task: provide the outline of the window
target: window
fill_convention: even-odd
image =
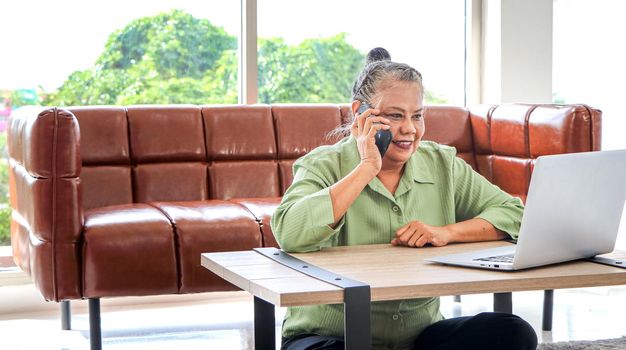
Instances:
[[[6,153],[6,119],[12,110],[23,105],[37,104],[57,106],[84,105],[117,105],[173,103],[191,103],[200,104],[237,102],[237,44],[240,27],[240,0],[203,2],[191,0],[135,1],[97,1],[63,0],[55,1],[5,1],[0,6],[3,15],[0,25],[4,32],[0,65],[0,151],[3,155],[0,160],[0,245],[9,244],[10,209],[8,205],[8,168]]]
[[[427,103],[464,105],[465,1],[452,0],[440,1],[433,0],[419,1],[390,0],[383,3],[371,0],[363,1],[341,1],[323,0],[307,3],[285,0],[258,0],[258,51],[259,73],[259,102],[265,103],[288,102],[316,102],[345,103],[350,102],[352,84],[363,66],[365,54],[372,48],[380,46],[389,50],[393,60],[408,63],[422,73],[427,94]]]
[[[623,14],[626,10],[626,3],[614,1],[554,0],[553,96],[556,103],[585,103],[602,110],[602,146],[603,150],[626,148],[626,140],[623,136],[626,131],[626,121],[623,117],[623,83],[626,79],[626,46],[619,43],[623,41],[622,34],[626,32],[626,24],[623,20]]]
[[[239,27],[239,1],[209,2],[187,1],[113,1],[87,2],[75,0],[51,1],[14,1],[3,3],[3,27],[10,28],[18,35],[3,36],[4,53],[0,67],[0,89],[10,94],[23,89],[36,94],[36,102],[53,105],[158,103],[209,103],[236,102],[237,42]],[[11,102],[14,107],[25,101],[14,98]]]

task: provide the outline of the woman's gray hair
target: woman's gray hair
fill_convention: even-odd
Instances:
[[[422,78],[421,74],[415,69],[404,63],[399,63],[388,60],[381,60],[368,63],[358,77],[353,87],[352,96],[352,100],[357,100],[371,104],[371,99],[383,83],[388,82],[399,81],[414,82],[418,83],[423,93]]]
[[[354,83],[352,91],[352,101],[356,100],[373,105],[371,101],[373,97],[381,86],[386,83],[399,81],[414,82],[418,84],[422,95],[424,94],[424,90],[422,82],[422,76],[417,70],[406,64],[391,61],[388,53],[385,49],[376,48],[368,53],[368,61]],[[348,135],[355,116],[353,114],[347,123],[335,129],[328,134],[329,139],[335,137]],[[380,50],[385,50],[382,54]]]

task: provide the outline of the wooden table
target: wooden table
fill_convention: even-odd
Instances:
[[[338,247],[330,248],[317,252],[290,255],[303,262],[295,263],[308,266],[300,270],[307,271],[324,269],[330,281],[337,278],[358,284],[367,288],[367,297],[374,301],[481,293],[495,293],[494,308],[498,311],[512,312],[510,292],[521,291],[572,288],[626,284],[626,269],[584,261],[577,261],[513,272],[495,271],[440,265],[422,260],[432,256],[465,252],[471,250],[491,248],[511,244],[503,241],[448,245],[444,247],[412,248],[392,246],[388,244]],[[273,248],[263,248],[258,251],[250,251],[215,253],[203,253],[201,259],[202,265],[226,280],[254,295],[255,305],[255,343],[257,349],[275,349],[274,328],[274,305],[279,307],[319,304],[335,304],[344,303],[346,307],[346,348],[359,349],[371,348],[371,338],[363,344],[363,335],[370,335],[369,299],[367,303],[367,310],[362,310],[364,294],[355,294],[359,297],[348,297],[348,290],[305,274],[271,259],[272,254],[280,254],[279,259],[291,256]],[[614,254],[626,255],[622,251]]]

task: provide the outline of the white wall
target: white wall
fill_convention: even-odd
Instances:
[[[546,0],[484,0],[483,5],[483,43],[484,47],[483,68],[483,86],[482,103],[490,103],[523,102],[542,103],[550,103],[552,99],[552,1]]]

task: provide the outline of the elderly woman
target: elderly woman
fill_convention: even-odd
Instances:
[[[442,246],[450,243],[495,240],[517,236],[523,211],[520,200],[512,197],[490,183],[454,154],[456,149],[420,139],[425,132],[422,78],[420,72],[405,64],[392,62],[386,50],[378,48],[368,53],[368,61],[353,87],[352,111],[355,116],[350,128],[350,135],[334,145],[318,147],[294,163],[294,180],[272,218],[272,228],[282,248],[290,252],[314,251],[329,246],[389,243],[399,246],[420,247],[427,245]],[[373,349],[535,349],[537,344],[536,334],[528,323],[515,315],[490,313],[444,320],[440,312],[438,298],[375,302],[371,307]],[[343,305],[316,305],[288,308],[283,325],[283,349],[343,349]],[[374,140],[378,130],[390,130],[393,137],[383,158]],[[358,113],[362,103],[372,107]]]

